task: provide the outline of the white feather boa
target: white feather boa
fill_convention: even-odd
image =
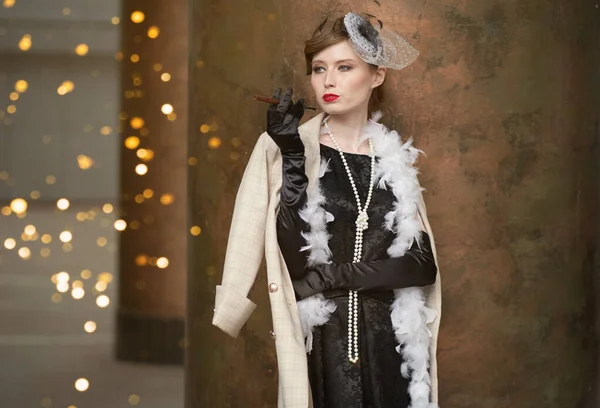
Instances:
[[[420,241],[421,235],[418,214],[418,204],[422,190],[417,179],[418,170],[414,166],[421,151],[412,146],[412,138],[404,143],[396,131],[391,131],[381,124],[377,123],[382,116],[380,112],[376,112],[366,127],[360,141],[371,138],[373,142],[374,152],[379,159],[376,164],[375,173],[378,188],[391,188],[396,198],[395,208],[385,215],[385,227],[397,235],[387,251],[390,257],[400,257],[410,248],[414,240]],[[391,319],[397,340],[399,344],[396,350],[403,355],[402,374],[405,378],[410,378],[409,391],[411,399],[411,408],[435,408],[437,404],[430,403],[431,380],[429,370],[431,333],[427,325],[435,320],[436,312],[426,306],[425,296],[421,288],[394,289],[395,299],[391,307]],[[322,205],[325,201],[318,180],[309,192],[306,205],[300,212],[300,216],[309,226],[309,231],[302,234],[307,244],[302,250],[309,250],[308,265],[331,263],[331,251],[327,243],[331,237],[327,230],[327,223],[333,221],[333,216],[324,209]],[[334,302],[325,299],[321,293],[298,302],[299,313],[306,342],[306,351],[311,352],[314,327],[325,324],[336,309]],[[319,179],[328,171],[326,162],[322,160],[319,175]]]

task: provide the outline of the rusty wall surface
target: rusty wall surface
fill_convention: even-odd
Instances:
[[[275,407],[276,395],[276,366],[264,272],[250,295],[259,307],[236,341],[211,326],[215,284],[219,283],[236,190],[252,147],[264,128],[265,106],[252,102],[252,95],[290,84],[314,106],[302,57],[303,42],[325,15],[367,10],[401,33],[422,52],[416,63],[401,72],[390,72],[386,81],[387,106],[383,122],[410,137],[428,154],[421,162],[421,178],[437,243],[443,282],[443,316],[439,342],[440,405],[444,408],[536,407],[569,408],[589,403],[594,377],[593,256],[596,244],[597,184],[594,124],[598,114],[598,10],[594,1],[520,0],[378,1],[290,1],[194,0],[193,15],[190,154],[199,160],[190,170],[190,213],[192,222],[202,226],[202,234],[191,241],[189,287],[189,337],[187,407]]]

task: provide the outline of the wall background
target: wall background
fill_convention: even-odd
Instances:
[[[439,346],[440,401],[443,408],[548,407],[554,408],[592,406],[595,378],[594,301],[594,253],[597,249],[598,133],[598,5],[593,1],[521,0],[379,1],[293,1],[195,0],[192,14],[190,155],[197,158],[198,166],[189,169],[190,221],[202,227],[202,234],[190,240],[187,407],[222,406],[275,406],[277,376],[265,275],[261,273],[249,297],[259,305],[237,341],[229,338],[211,325],[215,286],[219,283],[236,189],[250,153],[265,124],[265,106],[252,101],[253,93],[268,94],[276,87],[294,85],[297,95],[314,104],[304,72],[303,42],[326,15],[365,10],[381,18],[387,26],[399,31],[422,52],[417,62],[405,70],[391,73],[386,81],[388,100],[383,121],[406,137],[412,136],[428,156],[421,161],[421,179],[439,249],[444,297],[444,311]]]

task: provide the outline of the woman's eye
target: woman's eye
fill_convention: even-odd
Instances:
[[[348,71],[352,69],[352,67],[345,65],[343,65],[338,68],[342,71]]]
[[[323,69],[325,68],[321,67],[314,67],[313,70],[313,72],[318,73],[323,72]]]

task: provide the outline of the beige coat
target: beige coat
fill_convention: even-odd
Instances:
[[[237,337],[240,330],[257,306],[247,296],[254,283],[264,255],[266,259],[268,286],[272,315],[279,375],[278,394],[278,408],[312,408],[304,339],[291,279],[277,242],[276,224],[282,178],[282,163],[279,149],[267,134],[263,133],[257,142],[248,163],[239,188],[235,204],[225,261],[222,282],[216,289],[215,309],[213,324],[231,336]],[[310,188],[317,180],[320,164],[319,130],[323,117],[322,113],[300,126],[300,135],[305,146],[306,168]],[[438,266],[437,280],[428,293],[427,305],[438,313],[437,318],[429,327],[432,333],[430,354],[431,394],[431,401],[437,404],[437,373],[436,354],[437,338],[441,312],[441,286]],[[425,204],[420,200],[419,214],[426,231],[430,236],[437,264],[437,258],[433,235],[427,217]]]

